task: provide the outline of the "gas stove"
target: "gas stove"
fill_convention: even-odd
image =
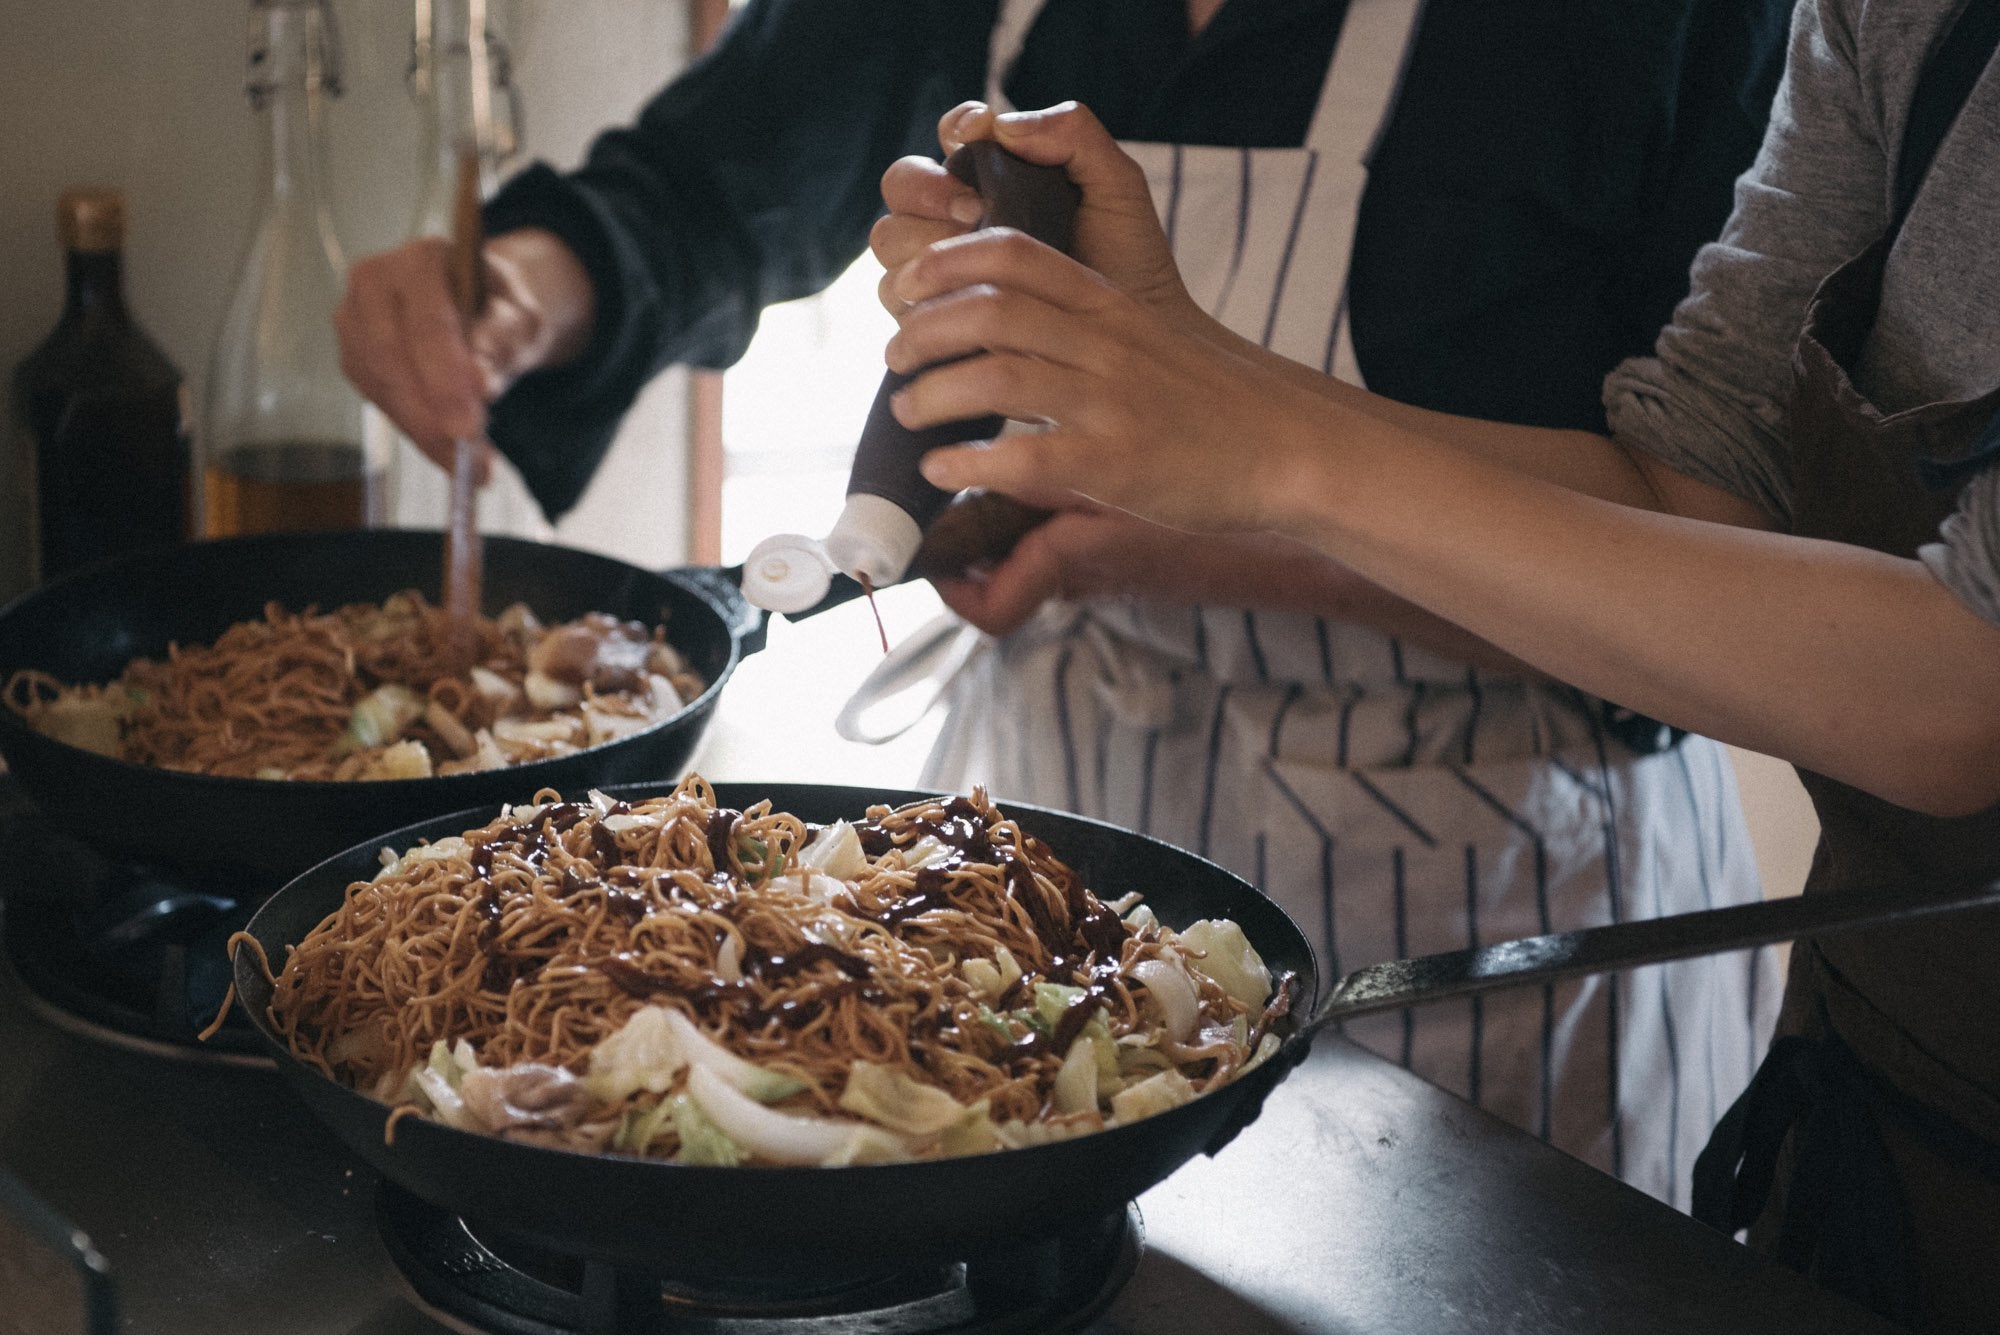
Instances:
[[[376,1191],[376,1217],[387,1249],[418,1305],[452,1329],[488,1335],[1055,1335],[1080,1330],[1108,1306],[1137,1268],[1143,1231],[1136,1206],[1067,1234],[1033,1240],[960,1263],[842,1275],[770,1275],[750,1284],[688,1276],[664,1265],[664,1273],[635,1273],[478,1228],[385,1182]]]
[[[87,1297],[122,1309],[122,1328],[163,1335],[811,1335],[1087,1331],[1094,1335],[1286,1335],[1302,1332],[1561,1332],[1836,1334],[1890,1329],[1711,1231],[1344,1041],[1328,1037],[1270,1098],[1261,1117],[1217,1156],[1188,1163],[1127,1210],[1070,1236],[946,1265],[840,1276],[775,1274],[751,1289],[670,1273],[631,1274],[489,1231],[400,1193],[337,1143],[272,1073],[212,1061],[168,1061],[221,999],[221,943],[245,904],[240,895],[106,862],[50,837],[0,777],[0,945],[20,976],[0,975],[0,1165],[35,1197],[33,1236],[58,1239],[91,1266],[23,1267],[0,1236],[0,1331],[21,1312],[49,1311],[88,1269]],[[22,1212],[0,1191],[0,1235]]]
[[[102,1041],[173,1060],[270,1067],[249,1025],[234,1013],[207,1042],[196,1037],[220,1011],[230,981],[224,942],[247,921],[256,901],[248,887],[223,878],[190,876],[113,860],[39,819],[15,785],[0,780],[0,912],[5,916],[4,955],[30,1006],[50,1022]]]

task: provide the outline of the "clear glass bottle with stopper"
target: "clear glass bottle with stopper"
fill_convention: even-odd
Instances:
[[[338,44],[327,0],[251,0],[245,90],[266,126],[268,147],[262,206],[213,351],[201,442],[205,532],[212,537],[254,532],[354,528],[383,522],[388,491],[388,450],[363,432],[361,399],[343,376],[331,317],[342,291],[344,263],[326,204],[321,99],[339,92]]]
[[[461,155],[469,144],[478,148],[482,195],[490,193],[501,167],[517,154],[521,140],[522,101],[513,83],[511,53],[492,23],[487,0],[412,0],[412,43],[407,87],[423,121],[419,194],[409,237],[450,237],[453,230],[453,204]],[[390,442],[397,459],[397,487],[393,505],[396,523],[434,528],[446,514],[451,481],[448,471],[428,462],[376,406],[367,406],[368,429]],[[546,539],[550,529],[525,487],[502,461],[480,499],[481,529]]]

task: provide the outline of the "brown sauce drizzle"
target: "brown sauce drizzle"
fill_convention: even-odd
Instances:
[[[718,808],[709,817],[706,829],[706,840],[715,870],[719,872],[725,872],[731,867],[731,835],[742,814],[734,809]]]
[[[875,622],[882,650],[885,656],[891,651],[884,624],[875,595],[875,590],[869,577],[864,573],[856,575],[869,605]]]
[[[607,869],[618,865],[624,861],[623,854],[612,831],[606,827],[601,819],[592,823],[589,828],[593,847],[603,865]]]

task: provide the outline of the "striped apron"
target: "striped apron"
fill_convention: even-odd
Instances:
[[[1759,885],[1727,758],[1716,744],[1696,737],[1661,753],[1639,756],[1605,731],[1596,701],[1560,686],[1491,675],[1366,628],[1303,615],[1108,599],[1051,605],[1020,631],[965,659],[947,691],[951,708],[925,776],[928,783],[1055,805],[1151,833],[1206,855],[1259,884],[1307,930],[1331,975],[1375,961],[1757,898]],[[1347,1035],[1419,1074],[1666,1201],[1685,1207],[1692,1160],[1761,1057],[1776,1008],[1781,971],[1766,952],[1734,954],[1350,1023]],[[1421,6],[1414,0],[1352,0],[1304,148],[1263,150],[1132,142],[1190,292],[1218,320],[1285,355],[1361,384],[1344,313],[1345,279],[1370,146],[1386,117]],[[993,36],[988,98],[1005,108],[1000,87],[1042,0],[1006,0]]]

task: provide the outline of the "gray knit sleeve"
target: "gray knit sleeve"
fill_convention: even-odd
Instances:
[[[1940,541],[1922,546],[1917,554],[1932,574],[1972,610],[1989,622],[2000,623],[2000,469],[1988,468],[1970,481],[1961,494],[1959,507],[1941,526]]]
[[[1885,169],[1878,122],[1856,71],[1851,0],[1803,0],[1795,12],[1787,66],[1759,156],[1737,184],[1734,211],[1720,239],[1699,251],[1691,270],[1691,290],[1656,343],[1655,356],[1625,361],[1606,378],[1604,396],[1610,430],[1621,442],[1654,455],[1676,470],[1758,504],[1786,524],[1791,514],[1790,459],[1785,437],[1793,349],[1809,297],[1824,277],[1876,237],[1886,224]]]

